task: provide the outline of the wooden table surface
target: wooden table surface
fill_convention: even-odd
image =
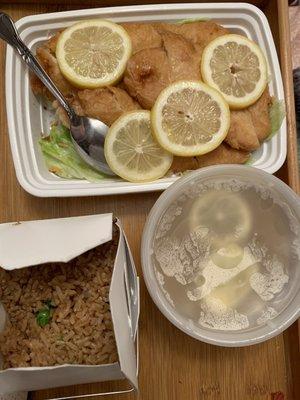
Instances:
[[[138,399],[143,400],[214,400],[271,400],[271,393],[280,391],[285,394],[285,399],[296,400],[299,392],[294,374],[300,372],[291,367],[295,364],[294,358],[296,353],[291,344],[297,342],[297,329],[296,325],[284,334],[259,345],[243,348],[222,348],[205,344],[191,338],[172,326],[170,322],[158,311],[147,292],[143,279],[141,279],[140,351],[140,372],[139,376],[140,392]],[[142,231],[147,215],[160,193],[140,194],[104,197],[47,199],[33,197],[25,192],[19,185],[16,179],[9,144],[6,118],[4,85],[5,45],[0,41],[0,60],[1,64],[0,83],[1,96],[0,121],[0,223],[11,221],[64,217],[100,213],[111,212],[120,217],[129,241],[139,274],[142,277],[140,258],[140,246]],[[67,9],[67,6],[49,5],[42,2],[38,4],[0,4],[0,9],[10,14],[15,20],[26,15]],[[134,399],[135,395],[129,395],[112,397],[116,399]],[[286,167],[278,174],[286,178]],[[40,399],[40,395],[36,393],[35,398]]]

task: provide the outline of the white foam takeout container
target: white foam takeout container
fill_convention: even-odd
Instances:
[[[58,177],[48,171],[39,147],[38,141],[42,132],[48,133],[50,123],[53,119],[53,113],[44,109],[42,104],[33,94],[30,88],[28,69],[11,47],[7,45],[6,64],[6,104],[10,141],[17,178],[22,187],[28,192],[36,196],[45,197],[55,197],[101,195],[152,191],[165,189],[177,179],[176,177],[163,178],[154,182],[138,184],[108,178],[99,183],[92,183],[80,180],[66,180]],[[103,8],[62,12],[30,16],[20,19],[16,24],[22,38],[29,48],[35,51],[36,47],[46,40],[58,30],[67,27],[80,20],[98,17],[108,19],[117,22],[140,22],[163,21],[171,22],[191,18],[205,18],[212,19],[226,27],[232,32],[242,34],[256,41],[263,50],[267,58],[270,70],[271,80],[269,85],[271,94],[280,99],[284,99],[284,94],[281,74],[277,54],[268,21],[263,12],[253,5],[242,3],[205,3],[203,4],[165,4]],[[252,165],[270,173],[276,172],[282,165],[286,157],[286,121],[284,120],[279,132],[271,140],[264,143],[252,156]]]
[[[91,365],[64,365],[48,367],[42,367],[12,368],[0,371],[0,393],[35,390],[88,383],[122,379],[127,378],[133,388],[137,389],[137,356],[135,348],[135,342],[139,311],[139,283],[132,257],[123,230],[118,220],[116,224],[120,233],[109,295],[113,325],[119,358],[119,362],[97,366]],[[0,265],[5,269],[10,270],[32,266],[48,262],[67,262],[80,254],[112,239],[112,228],[113,224],[112,213],[80,217],[0,224]],[[0,329],[4,329],[5,319],[4,307],[0,305]]]

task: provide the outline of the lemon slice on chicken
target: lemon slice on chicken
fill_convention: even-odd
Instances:
[[[220,94],[214,89],[201,82],[193,81],[180,81],[172,84],[162,91],[158,97],[151,112],[151,119],[154,133],[157,140],[162,147],[173,154],[180,156],[193,156],[207,153],[218,147],[225,137],[228,131],[230,122],[230,114],[228,105]]]
[[[92,88],[105,86],[114,84],[120,79],[126,67],[127,62],[131,54],[132,47],[130,38],[124,29],[120,25],[104,20],[96,19],[94,20],[87,20],[73,25],[62,32],[59,37],[56,49],[56,55],[59,66],[62,73],[71,83],[80,88]]]
[[[126,180],[133,182],[143,182],[155,180],[164,176],[171,166],[173,160],[173,156],[160,147],[152,135],[149,111],[142,110],[125,113],[116,120],[110,128],[106,137],[104,149],[106,160],[113,172]]]
[[[201,66],[201,71],[203,79],[208,85],[220,91],[229,105],[233,109],[240,109],[248,107],[256,101],[262,94],[266,86],[268,81],[267,62],[263,53],[257,44],[243,36],[232,34],[228,34],[219,37],[210,42],[205,48],[202,55]]]

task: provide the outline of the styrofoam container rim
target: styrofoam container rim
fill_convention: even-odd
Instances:
[[[234,178],[250,176],[255,184],[255,178],[261,178],[268,182],[272,187],[283,195],[288,204],[293,210],[297,210],[297,214],[300,218],[300,198],[291,188],[278,178],[263,171],[249,166],[228,164],[230,165],[225,165],[209,166],[192,172],[181,178],[165,191],[161,195],[152,208],[149,214],[143,231],[141,245],[141,256],[143,273],[147,289],[156,305],[166,318],[178,328],[189,335],[204,342],[216,345],[228,347],[239,347],[251,345],[265,341],[279,334],[289,327],[292,323],[300,317],[300,291],[294,296],[299,298],[297,303],[294,297],[285,310],[275,318],[281,321],[276,327],[264,325],[245,332],[241,331],[210,331],[199,328],[201,334],[194,332],[177,319],[170,304],[162,293],[154,273],[150,260],[150,253],[149,248],[158,220],[167,207],[176,199],[183,188],[188,186],[194,179],[201,179],[210,178],[214,176]]]
[[[144,192],[164,190],[176,181],[177,177],[166,177],[156,181],[138,184],[117,180],[108,179],[98,183],[94,183],[81,180],[65,180],[50,173],[47,169],[39,148],[37,144],[40,132],[49,132],[47,111],[43,110],[42,104],[35,99],[30,90],[29,77],[28,71],[22,64],[17,54],[8,45],[6,55],[6,105],[8,120],[8,128],[14,164],[19,183],[27,192],[40,197],[62,197],[118,194]],[[117,22],[143,22],[156,21],[173,22],[180,19],[203,17],[207,17],[215,20],[234,32],[238,32],[257,41],[267,56],[273,78],[269,85],[271,94],[280,99],[284,99],[284,91],[278,58],[274,42],[267,18],[260,9],[255,6],[245,3],[189,3],[185,4],[161,4],[108,7],[68,11],[27,16],[19,20],[16,24],[22,38],[29,47],[34,48],[56,31],[84,19],[97,17],[111,20]],[[254,152],[252,160],[254,166],[273,174],[282,166],[286,157],[287,148],[286,143],[286,119],[278,132],[270,141],[264,143],[258,151]]]

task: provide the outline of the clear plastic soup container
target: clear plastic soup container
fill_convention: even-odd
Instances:
[[[300,199],[284,182],[264,172],[248,166],[221,165],[198,170],[180,179],[160,196],[149,215],[144,229],[141,248],[143,273],[149,293],[161,312],[177,327],[194,338],[213,344],[224,346],[245,346],[264,341],[280,333],[295,321],[300,314]]]
[[[30,87],[28,69],[11,47],[7,45],[6,64],[6,105],[10,140],[14,164],[18,180],[22,187],[28,192],[36,196],[45,197],[57,197],[102,195],[152,191],[165,189],[178,179],[177,177],[166,177],[153,182],[138,184],[128,182],[118,179],[106,179],[98,183],[93,183],[82,180],[69,180],[60,178],[47,170],[45,163],[38,144],[41,132],[48,133],[50,124],[53,120],[53,112],[44,109],[40,99],[35,98]],[[164,4],[103,8],[51,13],[25,17],[19,20],[16,24],[22,38],[29,48],[35,52],[36,48],[59,30],[83,19],[96,18],[102,18],[111,20],[115,22],[136,22],[143,23],[156,21],[165,22],[173,22],[184,19],[197,18],[211,19],[227,28],[232,32],[244,35],[259,44],[266,56],[269,66],[271,80],[269,84],[270,93],[280,100],[284,99],[283,83],[277,54],[268,20],[260,9],[252,5],[244,3],[201,3],[197,4]],[[251,155],[252,165],[270,173],[276,172],[282,165],[286,157],[286,121],[284,120],[279,132],[270,140],[263,143],[261,147]]]

